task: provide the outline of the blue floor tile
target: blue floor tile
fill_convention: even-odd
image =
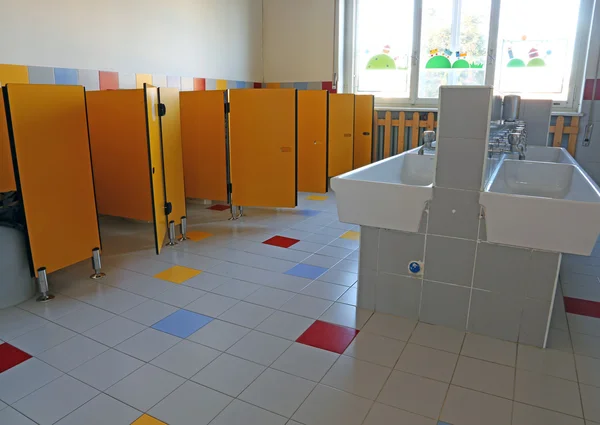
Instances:
[[[298,211],[301,215],[310,217],[315,216],[321,213],[321,211],[308,209],[304,209],[302,210],[298,210]]]
[[[300,277],[311,279],[315,279],[323,274],[329,270],[326,268],[311,265],[303,264],[298,264],[284,274]]]
[[[186,338],[213,320],[211,317],[206,316],[186,310],[179,310],[154,324],[152,328],[169,334],[183,338]]]

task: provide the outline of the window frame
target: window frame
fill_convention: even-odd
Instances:
[[[589,41],[594,4],[594,0],[581,0],[571,66],[571,75],[569,83],[568,96],[567,101],[553,101],[553,112],[576,113],[580,110],[584,82],[583,78],[586,64],[585,60]],[[423,0],[414,0],[412,54],[410,64],[410,92],[408,98],[385,98],[379,97],[375,93],[375,105],[377,109],[400,110],[404,109],[417,110],[421,109],[428,110],[437,109],[439,98],[418,98],[419,75],[421,60],[420,53]],[[344,14],[342,18],[344,22],[344,30],[338,33],[343,39],[337,43],[338,48],[343,49],[343,61],[338,65],[340,78],[343,83],[339,88],[339,92],[358,93],[358,75],[356,67],[356,56],[357,34],[356,30],[357,20],[357,0],[337,0],[343,4]],[[490,21],[488,37],[488,56],[485,70],[484,85],[493,86],[495,82],[496,70],[496,58],[499,29],[501,0],[491,0]],[[455,6],[460,0],[454,0]]]

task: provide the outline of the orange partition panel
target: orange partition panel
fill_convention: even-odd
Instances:
[[[172,204],[172,211],[169,216],[169,220],[173,220],[176,224],[181,224],[181,217],[186,215],[184,180],[182,149],[179,93],[179,89],[175,88],[159,88],[159,102],[165,105],[166,109],[166,115],[161,118],[161,126],[165,172],[166,194],[166,200]]]
[[[298,95],[298,191],[305,192],[327,193],[327,146],[328,134],[327,130],[328,120],[328,107],[329,95],[328,91],[306,90],[299,90]]]
[[[153,220],[150,182],[149,177],[149,157],[146,130],[146,116],[143,90],[125,90],[93,91],[87,93],[87,103],[92,156],[98,206],[99,213],[108,215],[135,219],[149,222]]]
[[[93,249],[100,246],[100,241],[89,145],[84,87],[45,85],[8,84],[4,91],[12,149],[15,153],[17,185],[23,199],[33,270],[43,267],[50,273],[91,257]]]
[[[329,104],[329,140],[328,173],[329,177],[333,177],[352,170],[353,166],[354,122],[354,94],[331,94]]]
[[[353,168],[356,169],[371,163],[373,133],[374,99],[374,95],[355,95],[355,101],[354,124],[354,159]]]
[[[230,110],[229,121],[230,171],[232,190],[232,204],[239,206],[292,207],[297,206],[297,133],[296,129],[297,107],[297,93],[295,89],[240,90],[229,90]]]
[[[6,121],[4,102],[3,96],[0,96],[0,192],[16,191],[16,185],[14,175],[13,165],[7,126]]]
[[[160,254],[167,232],[167,217],[165,209],[166,197],[165,179],[161,133],[159,112],[158,89],[148,84],[144,84],[144,94],[146,117],[147,139],[149,158],[149,174],[151,183],[152,203],[152,207],[155,231],[156,254]]]
[[[180,92],[181,123],[181,131],[186,197],[192,198],[223,201],[227,201],[227,178],[224,101],[224,91],[211,90],[209,91]]]

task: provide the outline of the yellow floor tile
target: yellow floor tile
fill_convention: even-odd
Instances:
[[[307,200],[320,201],[324,201],[328,199],[328,197],[326,196],[310,195],[306,197]]]
[[[155,275],[153,276],[156,278],[168,281],[173,283],[180,284],[193,277],[199,275],[203,271],[177,265]]]
[[[146,414],[144,414],[141,416],[130,425],[167,425],[167,424],[153,417]]]
[[[349,231],[340,236],[340,238],[342,238],[352,240],[359,240],[360,238],[360,233],[356,231]]]
[[[191,232],[187,232],[187,237],[191,240],[196,242],[207,238],[213,236],[213,234],[207,232],[197,231],[189,231]]]

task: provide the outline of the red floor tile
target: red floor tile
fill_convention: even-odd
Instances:
[[[2,343],[0,346],[0,373],[1,373],[27,360],[32,357],[32,356],[21,350],[7,343]]]
[[[321,321],[315,321],[295,342],[337,353],[342,354],[359,332],[359,330],[333,324]]]
[[[597,318],[600,318],[600,302],[568,297],[564,297],[565,309],[567,313],[575,314]]]
[[[209,207],[207,209],[219,211],[224,211],[229,209],[230,207],[227,205],[217,204]]]
[[[291,238],[280,236],[275,236],[263,242],[265,244],[271,245],[283,248],[288,248],[301,241]]]

